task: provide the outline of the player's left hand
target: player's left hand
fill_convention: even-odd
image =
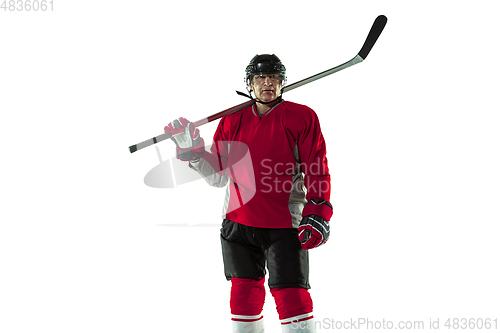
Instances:
[[[329,220],[333,214],[333,209],[330,203],[325,200],[321,200],[311,199],[304,208],[303,213],[303,217],[298,228],[299,236],[298,234],[299,240],[303,249],[308,250],[319,246],[325,243],[329,239],[330,233],[330,227]]]

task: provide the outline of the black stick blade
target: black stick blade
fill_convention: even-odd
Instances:
[[[379,15],[375,20],[364,44],[358,54],[364,60],[368,55],[377,40],[382,32],[387,22],[387,17],[383,15]]]

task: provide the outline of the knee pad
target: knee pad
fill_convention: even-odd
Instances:
[[[307,289],[301,288],[275,288],[270,290],[275,300],[279,318],[282,324],[288,324],[294,321],[302,321],[312,319],[313,306],[311,297]]]
[[[263,308],[265,297],[264,278],[256,280],[254,279],[232,278],[231,281],[232,285],[231,289],[230,308],[231,306],[232,319],[236,321],[255,321],[261,319],[262,317],[261,313]]]

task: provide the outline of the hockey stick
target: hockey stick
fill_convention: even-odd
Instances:
[[[283,87],[282,92],[289,91],[314,81],[322,78],[359,63],[365,60],[372,48],[382,32],[387,22],[386,16],[380,15],[375,20],[361,49],[355,57],[348,61],[340,65],[302,80],[287,86]],[[215,114],[194,122],[194,126],[199,126],[218,119],[241,110],[255,103],[252,99],[248,101]],[[130,154],[136,151],[172,137],[170,133],[163,133],[163,134],[129,147]]]

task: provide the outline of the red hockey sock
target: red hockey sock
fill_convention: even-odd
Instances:
[[[265,299],[264,277],[258,280],[252,279],[232,278],[231,280],[232,284],[230,304],[233,321],[249,322],[261,320],[263,315],[261,315]]]
[[[270,290],[275,300],[277,309],[281,323],[284,325],[294,322],[307,320],[313,318],[312,311],[313,313],[313,306],[311,297],[307,289],[301,288],[275,288]]]

